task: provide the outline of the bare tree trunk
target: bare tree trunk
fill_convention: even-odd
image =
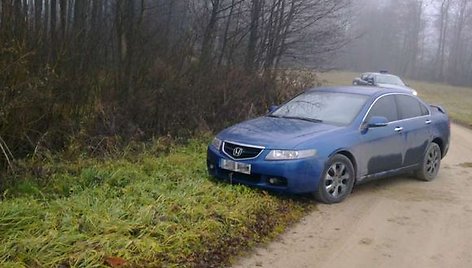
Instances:
[[[245,62],[245,70],[248,72],[253,72],[256,67],[256,63],[255,61],[257,48],[257,44],[259,37],[259,24],[260,18],[262,11],[262,0],[252,0],[251,19],[250,26],[250,30]]]
[[[440,12],[440,16],[439,31],[440,33],[438,43],[438,47],[436,55],[436,79],[442,81],[444,78],[444,69],[445,55],[446,39],[448,31],[449,16],[450,2],[452,0],[442,0]]]
[[[278,68],[279,65],[282,57],[286,51],[286,41],[290,32],[290,28],[292,24],[294,17],[297,8],[295,0],[292,0],[291,6],[285,22],[280,43],[278,50],[276,54],[276,61],[274,67]]]
[[[450,64],[447,79],[449,83],[456,84],[462,75],[457,75],[462,73],[462,68],[460,68],[461,58],[463,55],[463,44],[462,46],[463,38],[463,33],[465,25],[468,0],[460,0],[459,4],[458,15],[456,18],[456,22],[454,26],[453,33],[454,35],[452,39],[450,55]]]
[[[49,35],[50,31],[49,27],[50,19],[50,1],[45,0],[43,4],[43,12],[44,16],[43,21],[43,26],[42,30],[43,32],[42,36],[45,43],[44,45],[47,47],[50,45],[49,42]],[[47,57],[47,54],[45,54],[45,57]]]
[[[217,28],[218,17],[221,1],[219,0],[211,0],[211,5],[212,5],[210,18],[204,32],[201,51],[200,62],[200,67],[207,67],[211,60],[211,53],[213,49],[215,33]]]
[[[221,50],[220,55],[218,62],[218,66],[220,66],[221,65],[225,54],[228,41],[228,38],[229,30],[232,20],[234,10],[235,6],[235,1],[237,0],[232,0],[230,8],[228,17],[226,23],[225,30],[223,36],[223,42]]]
[[[67,19],[66,21],[67,15],[67,0],[59,0],[60,10],[60,31],[61,37],[60,35],[61,41],[61,46],[63,47],[66,40],[67,24]]]
[[[264,70],[268,70],[273,66],[276,55],[277,48],[281,33],[282,25],[284,22],[285,0],[277,0],[277,1],[273,10],[274,14],[270,16],[276,19],[273,19],[269,29],[267,45],[266,46],[266,56],[264,60]]]
[[[406,11],[404,14],[406,16],[403,20],[411,27],[406,28],[404,38],[403,46],[401,50],[401,54],[398,57],[400,61],[399,66],[400,74],[408,76],[415,76],[416,70],[417,59],[418,57],[420,36],[422,29],[423,4],[423,0],[416,0],[413,2],[407,2],[404,7]]]
[[[165,29],[163,37],[163,47],[164,55],[167,55],[169,51],[170,37],[170,33],[172,24],[172,20],[174,9],[175,1],[169,1],[168,6],[168,12],[165,25]]]
[[[2,32],[6,40],[10,39],[14,34],[13,27],[12,29],[11,25],[14,25],[15,17],[15,12],[14,1],[3,0],[2,5]]]
[[[242,31],[243,26],[242,25],[241,20],[242,22],[242,5],[239,5],[236,15],[235,23],[234,38],[230,44],[229,43],[227,62],[228,60],[228,68],[230,68],[230,66],[235,64],[235,61],[233,56],[239,45],[239,44],[242,40],[242,38],[239,39],[239,41],[236,41],[237,37]]]
[[[34,6],[35,14],[34,16],[35,20],[34,27],[37,38],[40,38],[41,32],[41,28],[42,10],[42,0],[35,0],[34,2]]]
[[[56,0],[51,0],[51,13],[50,18],[51,16],[50,39],[50,43],[49,50],[50,48],[49,57],[49,62],[54,62],[56,59],[56,55],[58,47],[57,40],[57,4]]]
[[[416,4],[417,9],[416,10],[416,14],[412,42],[412,54],[411,58],[410,69],[407,68],[406,73],[408,75],[413,77],[417,77],[417,64],[419,55],[420,47],[420,38],[422,30],[423,5],[423,0],[419,0]]]

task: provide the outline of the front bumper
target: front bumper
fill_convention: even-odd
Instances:
[[[317,157],[313,157],[299,160],[273,161],[268,161],[264,160],[269,151],[264,150],[258,158],[249,160],[241,160],[240,162],[251,164],[251,174],[249,175],[221,169],[219,165],[221,159],[227,159],[232,160],[212,146],[209,146],[207,152],[207,166],[209,174],[216,178],[229,181],[233,183],[238,183],[272,191],[288,193],[306,193],[315,191],[317,189],[319,180],[324,169],[324,160]],[[270,183],[275,180],[278,183]]]

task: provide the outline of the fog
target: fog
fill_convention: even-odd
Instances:
[[[360,72],[384,69],[403,77],[462,85],[472,85],[472,0],[180,0],[0,0],[0,138],[1,144],[7,144],[13,155],[31,155],[41,143],[46,148],[60,150],[76,140],[68,137],[97,137],[103,147],[101,136],[137,139],[159,135],[185,135],[220,129],[227,125],[266,112],[270,104],[280,103],[296,92],[313,85],[312,72],[305,76],[289,69],[321,70],[335,68]],[[6,162],[0,159],[0,166],[10,161],[5,149]]]
[[[468,0],[386,0],[380,1],[366,0],[352,2],[350,14],[350,24],[346,31],[346,37],[350,40],[345,47],[338,51],[337,56],[330,65],[333,67],[358,71],[374,71],[383,69],[393,73],[411,78],[449,83],[459,85],[472,85],[472,1]]]

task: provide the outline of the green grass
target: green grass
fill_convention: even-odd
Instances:
[[[3,192],[3,199],[0,203],[0,267],[102,267],[114,260],[125,261],[128,267],[194,266],[221,266],[227,264],[238,253],[283,231],[285,227],[299,219],[310,206],[310,202],[272,195],[245,187],[216,182],[207,176],[205,163],[206,142],[194,141],[185,146],[173,147],[168,155],[159,157],[149,152],[138,153],[109,160],[85,159],[68,162],[59,159],[41,163],[42,170],[38,173],[36,163],[24,163],[23,167],[29,175],[9,184],[9,189]]]
[[[458,87],[444,84],[424,82],[411,80],[405,80],[410,86],[418,91],[420,97],[429,103],[443,106],[445,108],[452,119],[457,122],[468,126],[472,126],[472,88],[466,87]],[[319,74],[323,84],[326,85],[351,85],[353,78],[358,76],[359,73],[340,71],[333,71]]]
[[[27,160],[17,164],[18,176],[7,177],[4,191],[0,193],[0,267],[98,267],[113,266],[112,261],[125,262],[127,267],[206,267],[226,265],[241,252],[280,233],[290,224],[297,221],[313,206],[311,201],[271,195],[265,192],[215,181],[208,177],[205,164],[207,141],[195,140],[184,146],[174,146],[158,140],[150,144],[131,144],[127,150],[113,152],[118,155],[108,159],[77,157],[78,153],[67,153]],[[472,124],[472,89],[414,81],[408,81],[426,101],[444,106],[454,120],[467,124]],[[328,72],[314,76],[312,72],[306,76],[308,80],[327,85],[350,85],[357,73],[343,72]]]

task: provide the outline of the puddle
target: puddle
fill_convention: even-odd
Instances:
[[[466,163],[462,163],[457,166],[459,166],[465,168],[472,168],[472,162],[464,162]]]

